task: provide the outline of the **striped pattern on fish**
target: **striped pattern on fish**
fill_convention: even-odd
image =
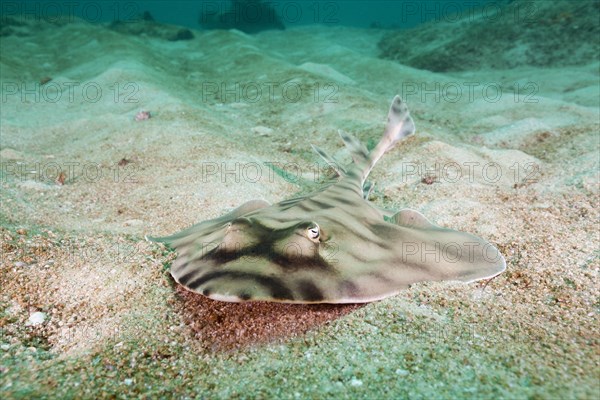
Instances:
[[[505,270],[505,260],[496,248],[484,240],[470,234],[443,228],[433,224],[417,211],[405,209],[388,218],[365,198],[365,192],[372,188],[365,180],[378,160],[399,141],[415,132],[414,123],[404,102],[397,95],[391,104],[384,136],[371,153],[353,136],[340,131],[341,137],[352,155],[353,163],[345,167],[340,166],[324,151],[314,146],[316,152],[338,172],[339,180],[328,183],[314,193],[285,200],[273,205],[261,200],[250,201],[222,217],[202,222],[171,236],[148,239],[165,243],[178,251],[178,257],[170,268],[174,279],[188,289],[216,300],[239,302],[257,300],[296,303],[357,303],[378,300],[392,295],[414,283],[424,281],[458,280],[468,282],[493,277]]]

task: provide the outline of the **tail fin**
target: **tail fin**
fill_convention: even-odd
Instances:
[[[415,126],[405,102],[397,95],[392,102],[388,115],[387,124],[382,138],[376,147],[370,153],[367,149],[357,138],[348,133],[341,131],[337,131],[352,156],[354,163],[345,167],[339,164],[336,160],[321,149],[313,145],[313,149],[337,172],[338,176],[345,177],[350,173],[355,179],[360,177],[363,190],[366,199],[373,186],[365,182],[371,170],[384,153],[393,148],[398,141],[414,133]]]
[[[411,117],[407,106],[397,94],[393,100],[388,114],[387,123],[383,136],[377,146],[373,149],[369,155],[369,162],[362,173],[362,180],[364,181],[373,167],[382,156],[386,152],[393,148],[397,142],[406,137],[412,135],[415,131],[415,127],[414,122]]]

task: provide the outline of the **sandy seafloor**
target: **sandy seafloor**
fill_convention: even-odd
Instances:
[[[599,118],[598,63],[570,68],[532,68],[436,74],[378,58],[377,43],[383,31],[311,26],[249,36],[235,31],[195,31],[195,40],[176,42],[123,35],[97,26],[76,22],[61,27],[43,26],[28,38],[2,37],[1,200],[0,394],[2,398],[124,398],[128,397],[225,398],[418,398],[591,399],[599,393],[598,164]],[[345,129],[371,145],[381,136],[390,101],[397,92],[405,96],[417,126],[417,134],[386,155],[370,175],[377,188],[370,199],[380,207],[417,209],[438,224],[476,234],[497,245],[507,260],[507,271],[487,284],[422,283],[385,300],[365,305],[286,305],[259,303],[232,304],[213,301],[177,288],[167,271],[175,254],[144,240],[145,234],[166,235],[260,197],[273,203],[310,189],[318,157],[310,149],[311,142],[345,159],[337,129]],[[438,98],[405,91],[423,82],[452,85]],[[502,88],[500,98],[484,97],[480,88],[489,83]],[[288,181],[265,166],[268,161],[290,172]],[[46,313],[45,322],[33,326],[27,321],[34,312]],[[150,120],[134,121],[140,109],[152,112]],[[480,84],[469,99],[467,82]],[[228,91],[215,95],[214,88],[223,84]],[[60,170],[64,172],[65,184],[55,182]],[[43,86],[36,84],[47,76],[53,79]],[[434,183],[422,182],[427,170]],[[457,102],[456,88],[464,91]]]

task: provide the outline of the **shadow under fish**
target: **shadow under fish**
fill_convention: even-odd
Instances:
[[[377,146],[370,153],[359,140],[343,131],[339,134],[352,155],[353,162],[345,167],[340,166],[324,151],[314,146],[315,151],[336,170],[337,176],[316,192],[282,201],[272,205],[263,200],[250,201],[222,217],[202,222],[171,236],[147,239],[164,243],[178,251],[178,256],[170,268],[172,277],[187,289],[215,300],[230,302],[261,301],[289,303],[365,303],[389,297],[415,283],[425,281],[457,281],[470,282],[491,278],[503,272],[506,267],[504,258],[494,246],[483,239],[470,234],[437,226],[415,210],[405,209],[394,213],[379,209],[367,201],[371,185],[365,181],[377,161],[400,141],[414,133],[415,126],[405,103],[396,95],[391,105],[384,134]]]
[[[273,302],[256,302],[232,303],[217,301],[196,294],[179,285],[176,289],[176,296],[179,301],[176,309],[187,327],[191,330],[195,340],[201,345],[202,349],[220,352],[238,350],[273,343],[283,343],[341,318],[364,306],[364,304],[288,304]]]

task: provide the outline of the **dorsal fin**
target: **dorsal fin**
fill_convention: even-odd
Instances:
[[[338,162],[331,156],[326,152],[317,146],[311,144],[313,149],[335,172],[338,176],[343,178],[347,176],[347,170]],[[351,142],[353,146],[357,149],[361,148],[360,152],[356,153],[353,152],[353,156],[358,157],[358,153],[363,157],[363,161],[367,160],[368,152],[361,142],[357,139],[345,133],[345,137],[350,138],[349,142]],[[367,200],[374,187],[373,182],[365,181],[363,185],[363,198]],[[353,157],[355,164],[357,159]],[[343,141],[350,147],[346,141],[346,140]],[[339,136],[342,136],[341,132]],[[352,165],[348,166],[352,168]],[[364,149],[364,152],[361,150]],[[367,156],[362,155],[366,154]]]
[[[344,167],[339,163],[331,156],[323,150],[315,145],[311,144],[311,145],[313,149],[329,166],[335,170],[338,175],[342,177],[346,176],[346,171]]]
[[[362,143],[361,141],[354,136],[348,133],[338,129],[338,133],[342,140],[349,151],[355,164],[359,164],[363,163],[369,159],[369,153],[366,147]]]
[[[369,161],[369,153],[366,147],[357,138],[350,134],[338,129],[338,133],[343,142],[350,153],[355,165],[363,165]],[[314,151],[331,167],[342,177],[346,176],[346,169],[331,156],[326,152],[317,146],[312,144],[311,145]]]

